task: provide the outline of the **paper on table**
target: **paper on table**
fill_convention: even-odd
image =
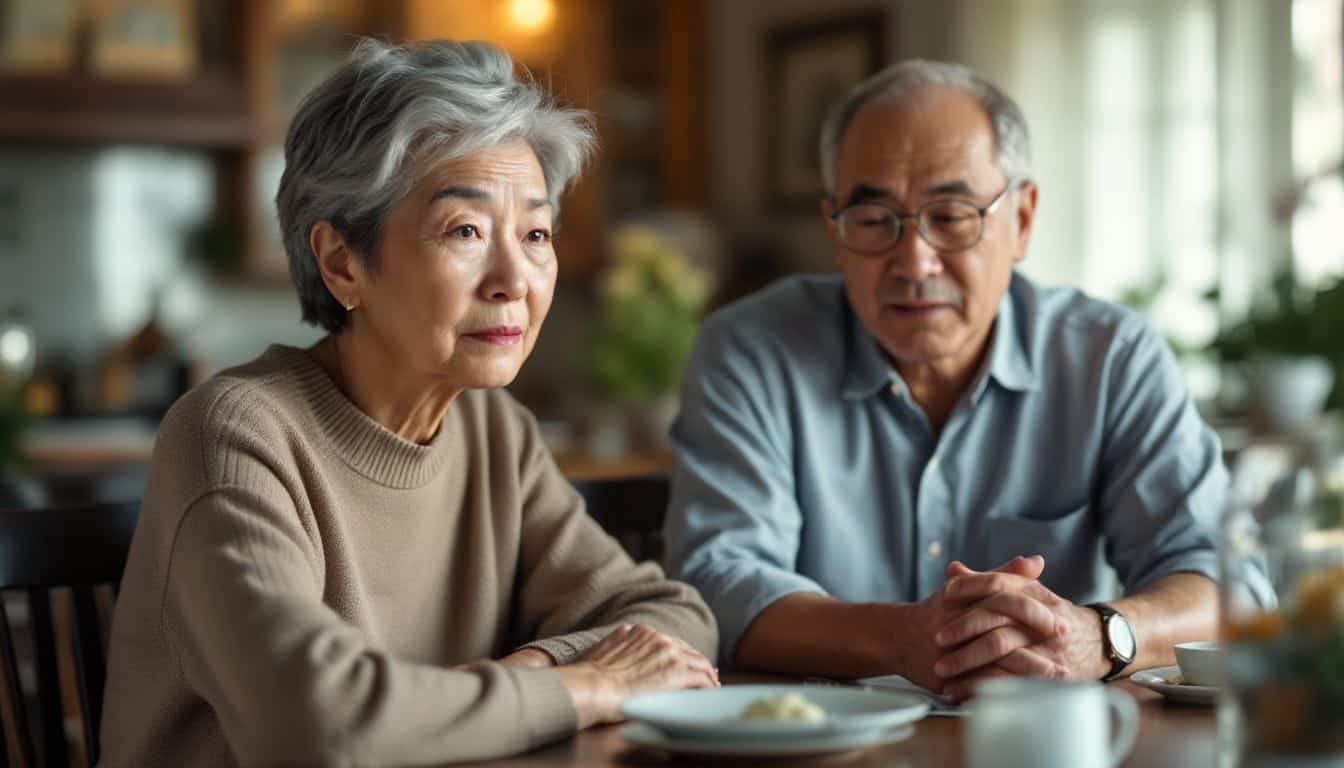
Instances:
[[[886,675],[861,679],[857,681],[860,685],[909,691],[926,697],[931,704],[930,715],[951,716],[965,716],[968,712],[967,708],[962,705],[954,703],[947,697],[936,693],[914,683],[900,675]]]

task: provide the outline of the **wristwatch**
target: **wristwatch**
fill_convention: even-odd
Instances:
[[[1105,657],[1112,662],[1111,670],[1101,679],[1105,681],[1113,679],[1135,658],[1137,647],[1137,642],[1132,627],[1122,614],[1102,603],[1093,603],[1086,606],[1096,611],[1101,618],[1103,649]]]

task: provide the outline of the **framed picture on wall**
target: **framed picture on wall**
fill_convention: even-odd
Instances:
[[[777,27],[770,30],[766,46],[767,98],[766,187],[772,209],[781,211],[814,210],[823,191],[818,146],[821,125],[829,108],[859,81],[879,70],[885,58],[885,16],[880,10],[842,18]]]
[[[196,3],[192,0],[102,0],[95,4],[90,61],[91,70],[96,76],[168,79],[186,79],[195,72],[197,61]]]
[[[76,58],[76,41],[78,28],[82,20],[83,8],[80,0],[7,0],[0,3],[0,72],[24,74],[68,74],[73,70]]]

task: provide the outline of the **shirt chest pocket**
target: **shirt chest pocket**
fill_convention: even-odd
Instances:
[[[1045,559],[1045,569],[1040,580],[1057,593],[1069,593],[1092,584],[1097,565],[1102,559],[1102,543],[1099,528],[1088,503],[1059,510],[1026,510],[1020,513],[1006,513],[996,510],[985,520],[978,542],[969,542],[971,550],[979,550],[981,563],[988,563],[987,567],[995,567],[1016,556],[1042,555]]]

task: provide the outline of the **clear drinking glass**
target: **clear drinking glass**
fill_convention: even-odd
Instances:
[[[1231,754],[1230,765],[1344,765],[1344,462],[1296,456],[1278,462],[1240,463],[1234,477],[1234,500],[1224,518],[1222,548],[1222,641],[1227,684],[1219,708],[1220,741]]]

